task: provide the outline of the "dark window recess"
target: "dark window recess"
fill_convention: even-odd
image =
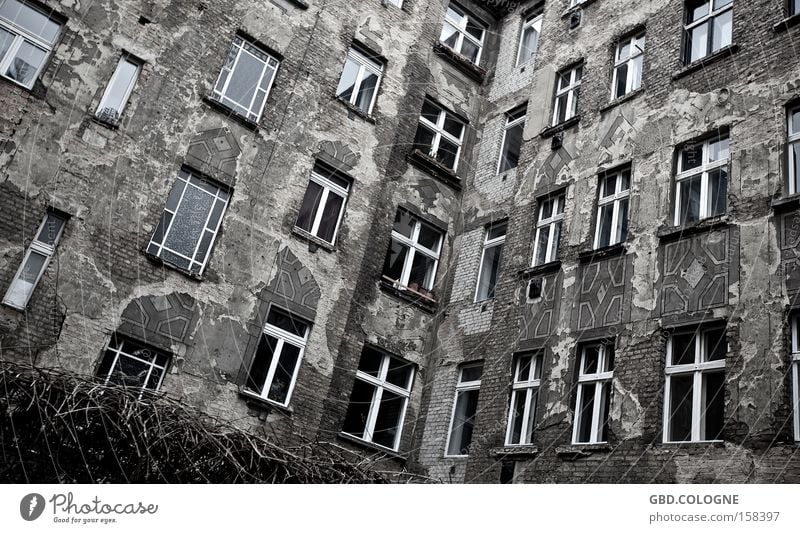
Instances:
[[[536,299],[542,297],[543,282],[543,278],[534,278],[529,281],[528,290],[528,299]]]

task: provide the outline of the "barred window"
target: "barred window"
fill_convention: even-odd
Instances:
[[[145,390],[156,391],[160,388],[172,356],[168,353],[149,346],[143,343],[114,334],[111,339],[99,366],[96,375],[106,383],[112,383],[134,388],[141,388],[140,397]]]

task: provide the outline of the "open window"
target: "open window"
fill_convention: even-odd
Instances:
[[[353,46],[349,51],[335,95],[368,115],[372,113],[373,108],[382,77],[384,63],[372,54],[361,48]]]
[[[542,371],[541,367],[543,357],[541,352],[535,353],[519,354],[514,358],[512,392],[508,418],[508,423],[506,437],[506,445],[531,445],[536,419],[536,411]]]
[[[469,448],[472,441],[473,432],[477,411],[478,399],[483,368],[483,362],[466,364],[459,369],[459,374],[455,397],[446,446],[446,456],[465,456],[469,454]]]
[[[507,227],[507,222],[503,221],[498,223],[490,225],[486,228],[485,238],[481,257],[475,301],[477,302],[494,298],[503,246],[505,242]]]
[[[500,156],[498,163],[498,175],[518,166],[522,144],[527,108],[527,101],[526,103],[506,113],[506,122],[503,134],[503,139]]]
[[[519,66],[532,62],[535,58],[542,29],[543,14],[539,14],[529,16],[524,19],[521,31],[516,61],[516,65]]]
[[[614,60],[614,68],[612,84],[612,100],[622,97],[640,88],[642,81],[643,65],[645,45],[645,35],[643,32],[634,36],[623,39],[617,44]]]
[[[398,209],[391,234],[390,246],[385,259],[383,271],[383,278],[399,289],[407,289],[433,300],[432,293],[443,240],[443,233],[433,226],[421,220],[404,209]]]
[[[576,116],[578,112],[578,101],[583,68],[582,64],[559,71],[556,75],[556,82],[553,113],[551,126],[556,126]]]
[[[557,261],[559,253],[559,244],[564,214],[565,192],[561,191],[552,195],[541,197],[538,201],[539,205],[538,209],[534,244],[533,267]]]
[[[440,37],[442,43],[477,66],[480,61],[486,29],[486,24],[467,14],[465,10],[452,2],[447,9]]]
[[[465,123],[455,115],[426,97],[423,105],[420,118],[413,145],[415,149],[438,162],[442,166],[454,172],[457,168],[465,130]]]
[[[608,442],[608,433],[615,351],[613,343],[608,342],[601,342],[582,345],[579,349],[577,391],[575,409],[575,420],[573,430],[573,444],[594,444]]]
[[[138,77],[141,69],[141,62],[126,54],[121,57],[104,93],[95,113],[95,117],[101,121],[114,126],[118,125]]]

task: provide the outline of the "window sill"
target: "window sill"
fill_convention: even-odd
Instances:
[[[514,458],[519,458],[532,457],[538,454],[540,449],[535,445],[504,445],[506,446],[490,449],[490,454],[495,457]]]
[[[461,179],[451,170],[445,167],[431,157],[425,154],[418,149],[413,149],[407,156],[408,161],[427,173],[459,191],[462,190],[462,186]]]
[[[709,441],[688,441],[666,442],[656,443],[655,446],[662,448],[683,448],[683,447],[695,449],[714,448],[724,448],[726,443],[722,440],[711,440]]]
[[[694,72],[701,69],[710,64],[719,60],[730,56],[739,51],[740,47],[736,44],[732,44],[725,47],[686,66],[680,70],[672,74],[672,81],[677,80]]]
[[[472,79],[481,84],[484,82],[486,75],[486,70],[475,64],[465,57],[438,41],[433,48],[434,54],[444,59]]]
[[[238,114],[232,109],[220,102],[208,96],[204,96],[202,100],[206,104],[213,109],[223,114],[227,117],[236,121],[246,128],[252,131],[257,131],[259,128],[259,124],[248,119]]]
[[[1,306],[19,313],[26,313],[27,311],[27,306],[23,307],[19,307],[10,303],[3,301],[1,303],[0,301],[0,306]]]
[[[557,446],[555,449],[556,455],[560,458],[569,461],[574,461],[578,459],[589,457],[596,453],[606,453],[611,451],[612,447],[607,443],[600,443],[596,444],[574,444],[563,446]]]
[[[546,274],[560,269],[561,265],[561,260],[556,260],[545,264],[529,267],[518,272],[519,275],[523,277],[523,279],[528,279],[540,275]]]
[[[309,4],[302,0],[286,0],[290,3],[303,10],[307,10],[310,7]]]
[[[254,407],[260,410],[268,411],[277,410],[290,416],[294,413],[292,408],[288,406],[284,406],[271,401],[256,395],[254,393],[250,392],[243,388],[240,388],[238,392],[239,397],[243,399],[248,406]]]
[[[374,443],[366,441],[360,438],[344,432],[337,433],[337,438],[346,442],[357,445],[363,448],[379,452],[385,456],[405,462],[407,459],[406,455]]]
[[[349,112],[349,116],[351,119],[353,114],[364,120],[372,124],[376,124],[376,119],[371,115],[365,112],[359,108],[353,105],[349,102],[337,96],[334,96],[334,99],[343,105]]]
[[[336,251],[336,249],[334,245],[294,225],[291,230],[291,234],[295,237],[308,243],[308,250],[313,253],[319,248],[332,253]]]
[[[774,212],[781,213],[800,208],[800,193],[797,193],[783,197],[775,198],[771,201],[771,206]]]
[[[796,14],[786,18],[773,26],[773,31],[776,33],[780,33],[786,31],[790,28],[799,24],[800,24],[800,14]]]
[[[397,287],[395,282],[384,276],[380,281],[380,286],[383,291],[395,296],[405,301],[413,304],[430,313],[435,313],[437,305],[435,300],[406,287]]]
[[[42,100],[44,100],[46,95],[46,90],[39,78],[36,79],[32,87],[27,87],[7,77],[0,75],[0,81],[4,82],[19,90],[21,93],[26,93],[35,98]]]
[[[578,255],[578,261],[582,263],[590,262],[594,260],[600,260],[625,254],[627,250],[626,242],[621,242],[616,244],[597,249],[594,249],[581,252]]]
[[[624,103],[631,101],[644,92],[646,86],[642,85],[641,87],[622,96],[612,101],[608,104],[600,108],[599,112],[602,114]]]
[[[178,272],[195,281],[201,282],[205,279],[202,274],[198,274],[185,269],[166,261],[161,258],[146,251],[146,249],[142,249],[141,251],[149,261],[159,266],[165,267]]]
[[[91,116],[91,121],[103,127],[113,131],[118,131],[121,121],[120,119],[115,122],[104,120],[98,117],[94,113]]]
[[[656,236],[661,242],[666,241],[677,240],[686,235],[690,235],[712,230],[718,228],[730,226],[730,221],[729,216],[725,214],[680,226],[663,226],[656,231]]]
[[[581,116],[579,115],[575,115],[569,119],[562,122],[558,124],[548,127],[541,131],[539,135],[543,138],[549,138],[560,132],[573,127],[580,122]]]

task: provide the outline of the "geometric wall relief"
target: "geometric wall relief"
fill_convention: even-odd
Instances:
[[[736,249],[731,243],[731,238],[736,232],[731,228],[728,227],[685,237],[660,246],[659,257],[661,276],[659,295],[661,315],[692,313],[711,308],[727,305],[730,285],[738,280],[736,258],[732,258],[730,252]]]
[[[174,343],[189,344],[189,335],[198,317],[195,299],[186,293],[172,293],[167,295],[149,295],[138,298],[130,302],[122,314],[118,332],[129,335],[148,344],[168,350]]]
[[[324,160],[333,166],[335,170],[347,171],[352,170],[358,163],[360,159],[360,153],[354,151],[348,146],[338,140],[334,141],[324,140],[319,143],[318,147],[319,151],[313,156]]]
[[[793,295],[800,291],[800,212],[793,212],[784,214],[781,218],[780,238],[781,262],[787,293]]]
[[[632,271],[632,256],[627,254],[600,260],[593,260],[580,266],[580,282],[578,295],[577,310],[573,315],[576,329],[583,330],[616,325],[627,319],[629,312],[626,295],[630,293],[628,288]]]
[[[548,337],[552,334],[557,324],[558,308],[561,293],[562,275],[560,269],[555,272],[541,276],[543,282],[541,298],[525,305],[522,325],[521,340],[528,340]],[[527,297],[527,282],[524,287],[524,296]]]
[[[205,131],[193,138],[189,145],[185,159],[187,164],[208,175],[231,185],[236,173],[236,161],[241,152],[241,150],[232,134],[222,127]]]
[[[308,318],[313,319],[321,294],[320,288],[314,279],[311,273],[287,247],[278,253],[277,268],[277,273],[264,292],[264,296],[278,304],[285,307],[290,311],[294,311]]]

